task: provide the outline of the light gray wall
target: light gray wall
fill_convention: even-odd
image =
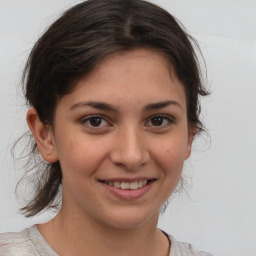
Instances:
[[[190,161],[186,164],[185,173],[192,178],[192,187],[189,193],[189,198],[179,196],[170,203],[170,207],[161,218],[159,226],[175,236],[180,240],[190,242],[200,249],[212,252],[215,256],[253,256],[256,252],[255,246],[256,210],[256,169],[255,165],[256,153],[255,145],[256,141],[256,48],[256,0],[192,0],[155,0],[154,2],[164,7],[178,18],[199,42],[205,58],[208,69],[208,82],[213,95],[203,101],[203,115],[211,135],[211,145],[209,149],[205,150],[204,140],[199,140]],[[44,1],[34,0],[0,0],[0,115],[1,119],[0,132],[0,232],[19,230],[36,222],[45,220],[52,215],[47,214],[28,220],[18,214],[18,206],[14,194],[15,186],[24,171],[20,170],[14,171],[13,162],[9,152],[10,146],[16,137],[26,129],[25,120],[25,110],[19,87],[21,72],[25,60],[34,42],[49,24],[66,8],[81,1],[67,0]]]

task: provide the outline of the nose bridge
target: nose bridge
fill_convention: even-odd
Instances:
[[[134,170],[138,167],[146,163],[149,159],[149,155],[145,139],[142,132],[139,127],[130,124],[122,127],[118,130],[111,154],[111,160],[116,164],[122,165],[130,170]]]

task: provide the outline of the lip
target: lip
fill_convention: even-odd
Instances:
[[[113,182],[117,181],[122,182],[131,182],[143,180],[149,180],[147,181],[151,180],[149,181],[155,180],[155,178],[143,177],[130,178],[126,178],[122,177],[124,178],[114,178],[110,179],[98,180],[100,181],[109,182]]]
[[[107,184],[103,182],[100,182],[101,185],[113,195],[118,198],[124,200],[134,200],[143,197],[151,188],[155,180],[150,180],[152,181],[142,187],[135,190],[131,190],[127,189],[128,190],[122,189],[120,189],[113,186]],[[137,178],[135,179],[116,179],[106,180],[109,181],[113,181],[111,182],[118,181],[131,182],[137,180],[142,180]]]

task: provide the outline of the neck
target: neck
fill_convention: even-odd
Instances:
[[[83,255],[98,256],[102,255],[121,256],[135,255],[139,256],[162,255],[168,255],[169,247],[169,243],[166,237],[157,228],[158,214],[152,217],[152,219],[137,227],[123,229],[119,228],[115,228],[104,224],[95,219],[83,216],[75,212],[68,214],[62,208],[58,215],[51,221],[45,224],[39,225],[38,228],[46,240],[59,255]]]

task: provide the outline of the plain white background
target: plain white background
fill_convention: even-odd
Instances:
[[[192,243],[196,247],[210,252],[217,256],[251,256],[256,255],[255,239],[256,235],[256,188],[255,184],[256,176],[256,99],[256,0],[192,0],[155,0],[154,2],[162,6],[179,19],[200,44],[208,68],[208,82],[212,95],[203,101],[203,117],[209,130],[211,138],[211,144],[209,148],[209,141],[202,139],[197,141],[192,157],[185,167],[185,174],[191,178],[191,188],[186,196],[178,196],[170,202],[170,206],[160,220],[159,226],[180,240]],[[59,16],[63,10],[81,1],[69,0],[42,1],[36,0],[0,0],[0,115],[1,119],[0,132],[0,232],[13,231],[18,231],[36,222],[43,221],[52,216],[49,212],[33,219],[26,219],[17,213],[19,206],[14,195],[15,186],[24,170],[14,170],[13,161],[10,155],[10,148],[14,140],[26,129],[25,118],[26,109],[21,96],[20,84],[21,72],[29,52],[35,41],[48,25]]]

